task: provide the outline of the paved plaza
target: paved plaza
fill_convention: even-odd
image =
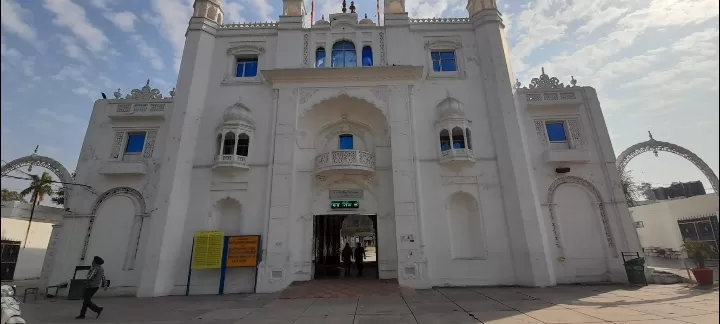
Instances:
[[[368,287],[366,296],[333,298],[300,298],[300,289],[313,289],[312,284],[294,289],[294,293],[209,296],[177,296],[153,298],[97,298],[96,303],[106,308],[100,319],[94,319],[94,313],[88,313],[88,320],[75,320],[82,301],[46,300],[24,303],[22,309],[28,323],[123,323],[166,324],[202,323],[215,324],[400,324],[555,323],[609,323],[646,324],[718,323],[718,289],[698,289],[685,285],[635,287],[611,285],[585,286],[562,286],[550,288],[439,288],[430,290],[390,289],[386,286],[381,289],[371,285],[385,285],[389,283],[362,281],[362,286]]]

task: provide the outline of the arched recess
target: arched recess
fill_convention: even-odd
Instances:
[[[213,217],[208,225],[208,230],[222,231],[227,235],[238,235],[242,234],[242,205],[238,200],[228,197],[220,199],[213,204],[212,213]]]
[[[6,164],[1,167],[1,173],[3,176],[20,168],[31,165],[48,169],[51,172],[57,176],[63,184],[64,197],[64,207],[68,208],[72,189],[72,185],[75,181],[69,171],[60,163],[52,158],[33,154],[28,156],[22,157],[14,160]]]
[[[97,198],[93,205],[81,255],[81,260],[85,260],[97,212],[102,203],[111,197],[118,195],[124,196],[128,198],[133,202],[135,209],[135,217],[132,230],[133,236],[133,242],[129,258],[126,257],[126,264],[125,266],[128,270],[133,268],[134,261],[137,255],[144,218],[149,216],[146,210],[146,204],[141,193],[133,188],[125,187],[117,187],[106,191]]]
[[[482,259],[486,257],[486,248],[484,227],[484,223],[480,211],[480,207],[475,197],[466,192],[460,191],[454,193],[447,198],[446,205],[446,216],[448,221],[450,248],[452,259]]]
[[[716,193],[720,193],[718,177],[704,161],[691,151],[681,146],[667,142],[659,141],[655,140],[650,132],[648,132],[650,137],[648,141],[643,142],[633,145],[621,153],[616,160],[616,166],[619,172],[622,173],[630,160],[643,153],[651,151],[657,156],[659,151],[669,152],[684,158],[694,164],[705,176],[709,181],[713,189]]]
[[[548,189],[546,200],[549,210],[550,218],[556,246],[561,249],[562,248],[558,234],[556,211],[554,207],[555,194],[558,187],[564,184],[575,184],[580,186],[587,190],[595,199],[604,229],[607,242],[610,247],[615,246],[607,214],[603,201],[602,196],[597,188],[588,180],[575,176],[563,176],[558,178],[552,183]]]
[[[364,101],[369,105],[379,110],[385,119],[385,123],[388,123],[388,105],[390,93],[390,88],[386,86],[378,86],[371,88],[364,87],[320,88],[302,88],[296,91],[299,101],[298,118],[304,118],[314,107],[319,106],[337,99],[356,99]]]

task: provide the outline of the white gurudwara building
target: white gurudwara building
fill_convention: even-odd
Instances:
[[[223,24],[223,0],[195,0],[176,87],[168,97],[150,85],[95,103],[73,181],[90,187],[71,187],[62,225],[55,228],[42,278],[49,286],[71,279],[76,265],[89,265],[94,255],[103,256],[112,294],[151,296],[218,293],[219,270],[194,270],[187,284],[194,232],[221,231],[226,235],[261,235],[260,259],[256,267],[227,269],[224,293],[280,291],[294,282],[333,276],[341,239],[359,233],[376,249],[376,260],[368,263],[368,276],[396,280],[405,287],[504,285],[539,286],[587,282],[626,282],[621,252],[641,250],[620,184],[614,153],[595,89],[563,84],[544,72],[525,87],[513,77],[503,23],[494,0],[468,0],[468,18],[409,19],[404,0],[385,1],[382,25],[358,16],[353,6],[305,26],[304,0],[283,0],[283,13],[278,22],[257,24]]]

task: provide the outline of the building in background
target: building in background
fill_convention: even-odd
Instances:
[[[693,181],[691,182],[675,182],[667,187],[662,187],[650,188],[646,190],[645,195],[648,200],[665,200],[681,198],[687,198],[707,194],[701,181]]]
[[[143,88],[95,103],[80,154],[75,180],[98,191],[72,190],[47,281],[51,285],[69,280],[77,265],[89,265],[94,255],[103,256],[106,276],[114,282],[107,294],[150,296],[218,293],[219,269],[196,270],[188,277],[194,232],[221,231],[226,235],[261,235],[261,260],[256,267],[228,269],[225,278],[225,293],[281,291],[293,282],[317,279],[319,269],[339,260],[340,236],[348,218],[357,216],[377,249],[376,276],[409,287],[503,285],[550,286],[560,283],[623,282],[627,279],[619,253],[639,250],[639,244],[622,191],[614,153],[595,89],[561,82],[542,71],[526,88],[513,76],[502,19],[494,0],[467,0],[468,18],[409,19],[404,0],[385,0],[383,25],[357,14],[353,5],[305,26],[305,0],[284,0],[279,22],[255,24],[223,24],[222,0],[195,0],[188,30],[176,88],[166,97],[147,82]]]
[[[43,206],[36,206],[33,214],[33,218],[29,233],[26,237],[32,205],[24,202],[16,201],[2,201],[0,225],[2,240],[2,280],[15,280],[36,279],[40,277],[53,226],[62,220],[62,208],[58,208]]]

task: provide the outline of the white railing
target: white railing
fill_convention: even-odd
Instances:
[[[231,155],[220,155],[215,157],[214,164],[215,167],[243,167],[247,168],[248,166],[247,156]]]
[[[374,172],[375,168],[375,158],[373,154],[369,152],[358,150],[337,150],[323,153],[315,157],[315,173],[331,170],[361,170]]]
[[[467,18],[412,18],[414,19],[410,19],[410,22],[414,24],[431,23],[469,23],[471,19]]]
[[[278,24],[277,22],[254,22],[250,23],[236,23],[224,24],[219,27],[222,29],[234,29],[257,28],[275,28],[279,25]]]
[[[472,149],[458,148],[453,148],[441,152],[441,162],[447,161],[460,160],[465,160],[474,161],[475,157]]]

